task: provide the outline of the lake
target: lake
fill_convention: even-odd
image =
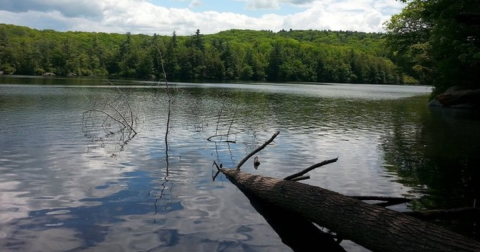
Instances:
[[[269,139],[278,130],[280,134],[273,143],[257,154],[262,165],[256,170],[251,159],[241,169],[246,172],[280,178],[287,176],[324,160],[339,157],[337,162],[310,172],[311,179],[304,182],[348,195],[407,197],[414,201],[391,208],[402,211],[447,208],[470,207],[479,196],[480,188],[480,122],[478,114],[466,111],[429,109],[427,103],[431,87],[333,84],[211,84],[169,83],[172,100],[169,134],[165,142],[168,102],[165,85],[153,82],[112,80],[113,84],[103,79],[59,78],[0,76],[0,251],[291,251],[244,195],[222,175],[212,179],[215,174],[214,161],[233,168],[242,158]],[[476,228],[472,223],[450,225],[454,229],[476,238]],[[353,242],[345,241],[340,244],[349,251],[367,251]]]

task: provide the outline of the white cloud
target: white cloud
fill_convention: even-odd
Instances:
[[[37,0],[0,0],[0,23],[5,23],[21,25],[42,29],[118,32],[122,33],[126,32],[152,34],[171,34],[174,30],[180,35],[191,35],[199,28],[203,34],[207,34],[235,28],[240,29],[269,30],[277,31],[283,29],[312,29],[351,30],[373,32],[382,31],[382,25],[392,14],[400,12],[402,5],[394,0],[279,0],[274,1],[260,0],[245,0],[247,9],[273,9],[286,8],[293,5],[301,6],[296,13],[287,15],[268,14],[258,17],[248,16],[249,12],[244,13],[224,12],[214,11],[196,12],[188,8],[169,8],[158,6],[144,0],[98,0],[93,2],[85,0],[53,0],[49,1]],[[193,0],[189,3],[191,8],[199,6],[212,6],[207,4],[208,0]]]
[[[384,14],[375,8],[375,1],[371,0],[344,0],[340,1],[334,0],[325,0],[323,1],[316,1],[309,5],[307,9],[298,13],[284,17],[284,22],[283,27],[297,29],[319,29],[342,30],[348,30],[372,32],[378,32],[382,31],[383,23],[390,18],[390,15]],[[393,0],[385,0],[383,7],[387,6],[388,2],[397,3]],[[396,5],[399,12],[401,10],[401,6]]]
[[[240,1],[247,2],[247,9],[256,10],[262,9],[266,9],[275,10],[280,8],[282,3],[283,4],[289,4],[299,6],[307,6],[312,3],[316,1],[317,0],[237,0]]]
[[[88,17],[92,18],[101,16],[102,12],[102,1],[76,0],[51,0],[47,1],[35,0],[24,0],[20,1],[16,0],[0,0],[0,9],[9,11],[14,12],[20,12],[35,11],[46,12],[57,11],[61,12],[64,16],[69,17]]]
[[[192,0],[190,4],[189,3],[189,8],[192,8],[190,9],[200,7],[203,3],[201,1],[197,0]]]
[[[253,10],[260,9],[279,9],[280,7],[278,1],[262,0],[249,0],[247,3],[247,9]]]

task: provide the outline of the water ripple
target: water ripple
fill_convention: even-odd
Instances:
[[[165,142],[166,102],[164,89],[156,87],[143,87],[137,83],[135,87],[121,88],[131,101],[138,117],[137,135],[126,144],[120,135],[104,136],[84,133],[81,116],[95,98],[116,96],[116,90],[108,87],[38,86],[0,86],[3,102],[0,107],[0,202],[0,236],[8,239],[0,239],[0,249],[11,251],[23,251],[33,248],[38,251],[94,250],[113,251],[172,251],[289,251],[265,220],[253,208],[243,194],[222,175],[211,181],[216,171],[212,165],[214,160],[231,168],[278,130],[282,133],[270,146],[258,154],[262,165],[256,171],[251,160],[242,167],[243,171],[275,177],[284,177],[323,160],[338,157],[339,161],[310,173],[311,180],[305,182],[349,195],[362,195],[426,197],[434,202],[437,196],[458,196],[438,190],[438,185],[428,180],[430,168],[440,166],[431,156],[432,146],[438,146],[435,137],[461,128],[478,127],[478,123],[470,126],[453,122],[439,124],[424,105],[429,91],[428,87],[413,87],[362,85],[194,85],[184,84],[176,86],[169,141]],[[454,154],[475,165],[474,152],[456,145],[462,151]],[[474,146],[479,136],[456,133],[466,146]],[[473,181],[452,173],[469,186]],[[469,174],[470,165],[463,165],[463,173]],[[458,164],[448,158],[446,164]],[[418,202],[413,207],[425,207]],[[453,143],[446,139],[445,146]],[[440,153],[448,152],[439,148]]]

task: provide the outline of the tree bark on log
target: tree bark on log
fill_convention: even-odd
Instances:
[[[395,211],[378,206],[368,204],[326,189],[293,181],[288,181],[245,173],[238,170],[218,168],[234,184],[245,193],[251,194],[260,199],[277,207],[293,212],[335,232],[344,238],[351,240],[373,251],[390,251],[394,252],[417,251],[423,252],[428,251],[480,251],[480,243],[473,240],[430,223],[425,222]]]
[[[293,251],[298,252],[324,251],[333,252],[346,252],[340,244],[334,239],[333,235],[323,232],[310,221],[302,216],[299,215],[275,206],[257,198],[247,193],[243,193],[249,199],[251,204],[259,214],[263,216],[267,222],[279,236],[284,244],[290,247]]]

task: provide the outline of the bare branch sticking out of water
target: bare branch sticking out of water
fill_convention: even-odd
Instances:
[[[129,141],[133,139],[137,134],[136,128],[138,119],[133,110],[128,97],[120,88],[109,82],[114,87],[118,94],[115,98],[109,99],[104,97],[94,101],[91,108],[83,113],[83,131],[86,137],[92,138],[95,141],[104,141],[108,138],[116,138],[113,142],[116,146],[114,152],[122,151]],[[105,143],[102,143],[101,147],[105,147]],[[117,155],[113,153],[112,156]]]
[[[224,98],[222,105],[222,106],[218,115],[216,129],[215,135],[218,135],[219,126],[222,114],[223,114],[223,108],[224,110],[226,100]]]
[[[295,178],[300,177],[312,170],[323,166],[328,164],[336,162],[339,159],[337,158],[334,159],[326,160],[311,166],[297,173],[291,175],[284,178],[284,180],[291,180]]]
[[[229,136],[232,134],[237,134],[235,133],[231,133],[227,134],[223,134],[210,136],[211,137],[207,138],[207,141],[212,142],[214,138],[226,136],[227,138],[228,139],[228,135]],[[222,142],[233,143],[237,143],[236,142],[235,140],[225,140],[225,141]],[[215,141],[217,142],[221,142],[223,141],[221,140],[219,141]]]
[[[240,170],[241,166],[251,157],[257,153],[262,150],[276,138],[280,133],[278,130],[271,138],[262,145],[249,154],[242,160],[239,162],[236,168],[236,170]]]
[[[220,169],[222,168],[222,164],[220,164],[220,166],[215,162],[217,161],[214,161],[212,166],[213,168],[213,164],[217,169],[217,170],[214,176],[213,174],[213,170],[212,173],[212,181],[215,181],[216,177],[220,174]]]
[[[167,117],[166,128],[164,137],[165,145],[165,153],[166,167],[164,181],[161,185],[162,189],[160,190],[159,194],[154,203],[155,213],[156,215],[158,211],[158,206],[159,201],[165,198],[165,190],[169,182],[170,170],[169,172],[170,167],[169,156],[169,148],[168,139],[170,131],[170,127],[172,111],[172,105],[174,101],[174,97],[173,96],[167,79],[167,75],[164,66],[163,57],[161,52],[159,48],[155,47],[157,50],[160,60],[161,71],[165,85],[166,89],[167,99]],[[170,182],[170,200],[172,196],[172,189],[174,184]],[[170,202],[166,202],[165,209],[169,206]]]
[[[310,179],[310,176],[306,175],[307,176],[301,176],[291,179],[291,181],[298,181],[296,182],[306,180]]]
[[[235,143],[235,141],[229,141],[230,132],[234,121],[236,117],[236,114],[238,110],[238,103],[237,105],[234,112],[232,119],[231,119],[229,127],[227,133],[227,142],[231,142]]]
[[[236,143],[236,138],[235,140],[231,140],[229,139],[231,135],[235,135],[239,133],[237,132],[231,132],[232,127],[234,122],[236,118],[236,114],[238,110],[238,104],[236,107],[233,113],[233,117],[230,119],[228,128],[226,133],[224,134],[219,133],[220,129],[220,126],[222,119],[223,114],[225,109],[226,99],[223,100],[222,106],[218,114],[217,120],[216,127],[215,135],[213,135],[207,138],[207,141],[211,142],[216,141],[214,142],[219,142]],[[226,140],[223,140],[223,137],[226,137]],[[220,141],[215,139],[220,138]]]
[[[162,53],[158,47],[155,47],[157,50],[160,59],[161,73],[162,73],[164,82],[166,87],[167,99],[168,104],[167,105],[167,118],[165,135],[164,140],[165,140],[166,154],[168,160],[168,153],[169,149],[168,140],[169,130],[170,132],[171,113],[173,100],[171,92],[167,78],[167,75],[164,66]]]

